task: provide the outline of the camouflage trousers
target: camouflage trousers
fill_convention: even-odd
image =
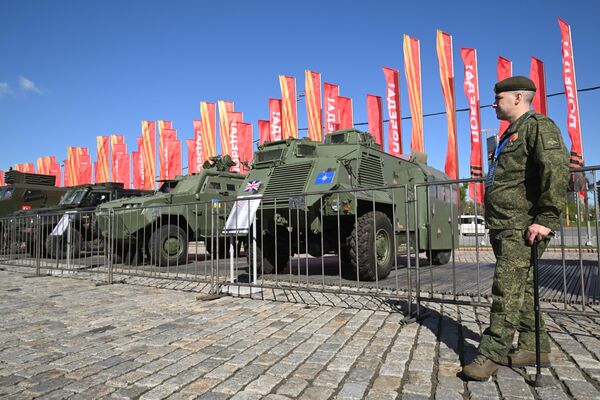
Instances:
[[[531,247],[526,245],[522,230],[490,230],[490,240],[497,260],[492,290],[493,301],[490,318],[490,326],[484,331],[478,351],[495,362],[502,362],[508,353],[512,344],[515,332],[519,332],[518,344],[519,349],[535,351],[535,325],[534,302],[533,269],[531,262]],[[550,352],[549,340],[542,317],[541,322],[541,352]],[[539,243],[538,251],[539,258],[547,246],[549,238]]]

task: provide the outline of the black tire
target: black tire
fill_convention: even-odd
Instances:
[[[64,234],[58,236],[54,235],[50,235],[46,238],[45,245],[46,254],[47,254],[49,258],[58,259],[67,259],[67,250],[68,246],[67,239],[67,232],[62,233]],[[71,229],[71,235],[70,258],[75,258],[79,257],[81,248],[82,236],[80,232],[76,229]]]
[[[279,272],[287,265],[289,259],[289,241],[286,235],[285,239],[278,236],[277,250],[275,247],[275,239],[273,235],[267,233],[263,235],[261,249],[261,238],[257,237],[256,241],[257,257],[257,269],[258,273],[267,274],[275,274],[276,264]],[[247,245],[248,262],[250,269],[252,268],[253,254],[253,246],[251,241]]]
[[[392,225],[385,213],[377,211],[375,212],[369,212],[359,217],[352,230],[346,238],[343,249],[342,259],[348,262],[351,267],[348,276],[350,278],[356,278],[358,269],[358,279],[365,281],[371,281],[384,279],[389,275],[395,257],[394,244],[394,233]],[[374,236],[374,226],[376,234]]]
[[[443,265],[448,264],[449,261],[451,256],[451,250],[432,250],[431,253],[431,257],[432,259],[430,261],[432,265]],[[429,257],[429,252],[427,252],[427,256]]]
[[[150,236],[149,247],[150,262],[159,266],[172,266],[183,265],[187,263],[188,247],[188,238],[186,232],[176,225],[167,224],[157,228]]]

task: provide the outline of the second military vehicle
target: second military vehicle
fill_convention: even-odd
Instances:
[[[256,213],[257,229],[257,257],[259,269],[266,273],[272,273],[286,265],[291,255],[308,253],[316,257],[329,253],[338,253],[346,266],[344,271],[347,276],[364,280],[384,279],[391,271],[399,247],[408,241],[414,252],[426,252],[434,265],[448,263],[453,247],[453,235],[457,236],[457,203],[450,187],[442,183],[449,180],[447,175],[414,159],[403,159],[385,153],[369,134],[351,129],[334,132],[325,137],[324,143],[292,138],[263,144],[255,154],[252,167],[238,195],[262,195],[260,207]],[[418,230],[415,226],[415,198],[417,194],[418,198]],[[441,183],[430,188],[419,186],[415,195],[414,184]],[[389,189],[378,189],[386,186],[396,186]]]
[[[109,239],[113,246],[113,254],[119,256],[124,263],[137,264],[147,259],[151,263],[161,266],[186,264],[189,241],[197,241],[204,240],[208,252],[218,249],[219,256],[225,256],[226,244],[214,240],[219,230],[223,226],[226,215],[220,208],[222,201],[233,199],[243,180],[245,175],[228,171],[234,164],[230,156],[213,157],[205,162],[201,171],[195,175],[179,176],[174,180],[166,181],[159,192],[153,196],[136,199],[126,199],[108,202],[98,208],[96,214],[100,230],[103,236]]]
[[[0,187],[0,218],[19,210],[28,210],[45,207],[57,204],[62,196],[69,189],[55,186],[55,176],[30,173],[25,173],[14,170],[10,170],[5,173],[5,180],[6,186]]]
[[[132,189],[124,189],[123,183],[108,182],[110,183],[87,184],[69,187],[57,206],[36,210],[18,211],[12,215],[11,223],[15,226],[16,237],[25,244],[30,254],[34,255],[37,248],[41,249],[40,255],[46,255],[53,258],[65,258],[69,247],[71,257],[77,257],[84,248],[99,237],[99,233],[93,211],[99,205],[112,200],[150,195],[154,193],[153,191]]]

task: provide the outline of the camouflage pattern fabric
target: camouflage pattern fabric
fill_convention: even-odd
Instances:
[[[510,349],[515,332],[519,331],[519,349],[535,351],[535,340],[533,270],[531,263],[531,249],[525,242],[524,234],[531,224],[536,223],[552,229],[558,229],[560,225],[560,214],[566,202],[569,157],[559,129],[552,120],[542,115],[528,112],[512,123],[499,140],[509,140],[499,153],[493,182],[485,190],[485,212],[486,224],[490,230],[490,238],[497,261],[492,291],[493,301],[489,327],[484,333],[478,351],[495,362],[502,362]],[[541,341],[541,352],[550,352],[547,332],[542,328]],[[538,245],[540,257],[548,243],[548,238]]]
[[[559,129],[551,119],[542,114],[526,113],[510,125],[499,141],[508,137],[508,142],[499,154],[493,184],[485,189],[485,212],[486,224],[489,229],[525,229],[534,222],[554,230],[559,229],[559,216],[565,205],[569,156]]]
[[[535,326],[533,280],[533,268],[530,261],[531,253],[531,247],[527,246],[524,238],[525,230],[505,230],[490,230],[490,239],[497,261],[492,290],[493,301],[490,320],[490,325],[484,332],[479,348],[479,352],[497,363],[503,362],[512,344],[515,331],[519,332],[518,347],[524,350],[535,351]],[[548,337],[544,327],[543,317],[541,323],[541,352],[550,352]],[[550,240],[546,239],[538,244],[538,258],[542,255]]]

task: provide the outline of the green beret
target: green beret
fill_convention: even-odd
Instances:
[[[494,92],[497,94],[502,92],[523,90],[532,91],[536,91],[536,87],[533,81],[528,78],[524,76],[513,76],[496,83],[494,87]]]

